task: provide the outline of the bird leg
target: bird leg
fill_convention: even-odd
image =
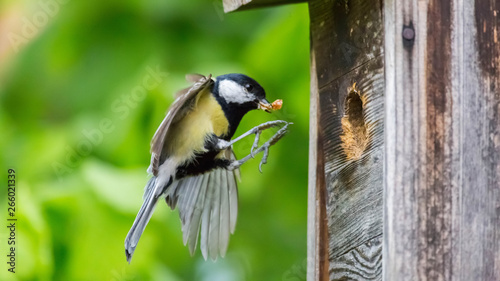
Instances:
[[[262,172],[262,165],[267,163],[267,159],[269,154],[269,148],[282,138],[286,134],[288,126],[294,123],[278,120],[274,121],[267,122],[255,127],[239,137],[228,143],[233,143],[239,140],[243,137],[247,136],[251,134],[255,134],[256,136],[250,154],[243,158],[239,160],[235,160],[226,168],[229,170],[233,170],[238,168],[247,161],[252,158],[254,158],[254,155],[264,151],[264,154],[261,161],[259,165],[259,171]],[[258,147],[259,138],[262,131],[271,127],[280,125],[281,124],[285,124],[276,134],[267,141],[260,147]]]
[[[256,134],[254,143],[252,147],[252,150],[256,148],[257,148],[259,139],[260,137],[260,133],[264,130],[273,127],[278,126],[281,124],[287,124],[285,125],[292,124],[282,120],[277,120],[273,121],[269,121],[261,124],[253,128],[236,138],[230,141],[226,141],[222,139],[218,139],[216,146],[217,150],[224,150],[231,147],[233,144],[248,136],[252,134]]]

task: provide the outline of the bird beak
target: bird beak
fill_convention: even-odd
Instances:
[[[272,104],[267,101],[266,99],[261,99],[263,100],[260,100],[258,105],[258,109],[263,110],[269,113],[270,113],[273,108]]]

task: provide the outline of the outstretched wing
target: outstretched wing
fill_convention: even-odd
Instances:
[[[193,84],[198,82],[201,80],[206,78],[206,77],[200,74],[187,74],[185,77],[186,81],[191,83]],[[184,95],[184,94],[188,93],[192,86],[181,90],[175,93],[175,97],[177,98]]]
[[[211,86],[214,82],[211,78],[211,74],[207,77],[200,75],[190,75],[185,78],[189,81],[196,79],[198,79],[194,85],[180,92],[180,94],[171,106],[166,116],[155,133],[151,142],[151,162],[148,170],[155,176],[157,176],[159,166],[163,160],[164,161],[167,156],[163,151],[165,139],[172,124],[178,121],[187,114],[192,107],[193,103],[196,99],[196,96],[204,89]]]
[[[204,174],[185,178],[175,183],[175,190],[172,195],[166,198],[168,204],[173,210],[177,205],[182,224],[183,238],[184,245],[187,245],[192,256],[195,251],[199,239],[200,241],[200,246],[202,254],[206,260],[209,256],[212,260],[216,260],[218,255],[224,256],[227,250],[230,234],[234,233],[237,218],[238,206],[238,201],[237,180],[239,176],[237,170],[230,171],[225,169],[218,168]],[[229,148],[224,155],[224,158],[236,160],[232,152]]]

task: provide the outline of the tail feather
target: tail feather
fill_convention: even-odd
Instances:
[[[149,221],[159,198],[164,196],[168,205],[173,209],[178,208],[182,225],[183,243],[188,245],[189,251],[193,256],[198,243],[205,261],[208,257],[215,261],[218,255],[224,256],[227,250],[230,234],[234,233],[238,209],[237,172],[223,169],[216,169],[207,173],[173,181],[172,174],[167,168],[171,166],[166,165],[158,177],[152,177],[146,185],[143,200],[143,204],[125,240],[125,250],[127,261],[130,262],[139,240]]]
[[[171,184],[172,180],[170,179],[165,187],[157,186],[157,177],[152,177],[148,182],[145,189],[144,201],[134,221],[132,226],[127,235],[125,241],[125,251],[127,262],[130,263],[132,257],[139,240],[147,225],[152,215],[157,202],[160,196],[165,189]]]

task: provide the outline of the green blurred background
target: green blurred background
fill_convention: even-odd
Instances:
[[[307,5],[301,4],[223,14],[221,1],[119,0],[106,1],[36,0],[0,1],[0,90],[1,166],[5,184],[9,167],[16,170],[17,261],[15,274],[9,273],[6,266],[7,234],[5,225],[0,232],[0,280],[300,280],[305,279],[306,261],[306,234],[309,82],[309,39]],[[242,166],[242,181],[239,186],[239,216],[235,233],[231,238],[226,258],[205,262],[199,250],[193,258],[182,243],[182,235],[177,211],[172,211],[164,204],[159,204],[140,242],[131,264],[126,264],[123,241],[141,204],[143,188],[148,178],[146,171],[150,159],[149,142],[173,98],[173,93],[187,86],[183,74],[194,72],[217,75],[235,72],[247,74],[264,85],[269,100],[284,99],[284,109],[271,115],[261,112],[250,112],[240,125],[237,135],[262,122],[274,119],[283,119],[294,122],[289,134],[272,149],[262,175],[257,171],[260,157]],[[235,145],[236,154],[241,157],[247,154],[253,141],[251,137]],[[7,193],[6,189],[0,192],[0,211],[7,225]],[[144,85],[146,77],[156,78],[153,85]],[[267,139],[274,132],[266,132],[262,138]]]

